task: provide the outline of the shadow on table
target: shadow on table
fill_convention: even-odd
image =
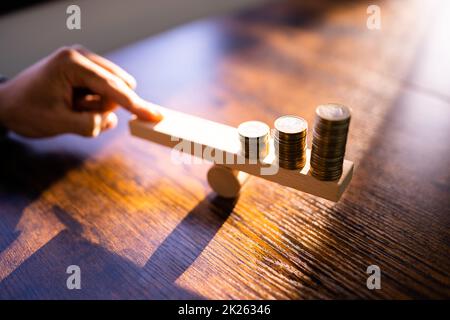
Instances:
[[[149,259],[144,268],[145,272],[152,278],[154,283],[162,282],[165,286],[175,282],[177,278],[181,276],[200,255],[221,227],[233,210],[236,203],[236,199],[225,199],[211,194],[202,201],[184,218],[164,241],[160,244],[158,248]]]
[[[16,140],[7,138],[0,138],[0,145],[1,154],[0,161],[0,254],[19,236],[20,232],[15,230],[16,226],[20,219],[25,208],[41,196],[40,195],[54,183],[63,177],[68,171],[81,165],[85,159],[81,155],[65,152],[54,152],[48,153],[37,152],[25,144]]]
[[[53,206],[53,212],[67,228],[36,252],[10,275],[0,283],[0,298],[29,299],[189,299],[203,299],[203,297],[176,285],[175,281],[185,272],[200,255],[218,231],[234,208],[236,202],[216,197],[211,194],[197,205],[177,226],[160,245],[143,268],[124,258],[105,249],[100,245],[92,243],[82,237],[83,227],[66,212],[58,206]],[[67,278],[66,269],[69,265],[78,265],[81,270],[81,290],[68,290],[66,284]]]

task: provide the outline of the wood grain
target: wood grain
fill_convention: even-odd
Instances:
[[[319,1],[305,7],[302,1],[280,2],[234,15],[196,22],[128,46],[107,55],[137,78],[139,94],[155,103],[233,126],[250,119],[272,122],[279,115],[292,113],[300,115],[312,124],[316,105],[331,101],[349,105],[353,110],[346,157],[355,162],[356,173],[348,189],[337,204],[259,179],[249,179],[236,202],[224,200],[211,193],[206,181],[207,165],[171,165],[169,149],[130,137],[127,126],[128,114],[121,112],[119,128],[92,141],[72,136],[36,141],[14,137],[0,141],[0,299],[91,298],[309,299],[450,298],[450,143],[450,96],[443,85],[450,77],[443,64],[434,63],[437,54],[450,57],[449,37],[435,38],[435,23],[448,16],[449,6],[445,1],[402,1],[374,1],[382,8],[382,30],[373,31],[366,29],[367,3],[355,1],[335,2]],[[82,272],[82,290],[67,290],[65,269],[72,264],[80,265]],[[366,268],[372,264],[379,265],[382,273],[382,290],[368,290]]]

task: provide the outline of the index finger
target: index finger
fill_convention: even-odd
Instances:
[[[77,85],[86,87],[96,93],[116,102],[143,120],[154,121],[159,121],[162,117],[154,105],[147,102],[141,98],[121,79],[93,62],[77,52],[72,55],[74,55],[75,62],[72,67],[71,76],[72,85]]]
[[[109,71],[113,74],[121,78],[130,88],[135,89],[136,87],[136,81],[134,77],[117,65],[111,61],[103,57],[98,55],[83,47],[78,45],[72,47],[81,54],[100,66]]]

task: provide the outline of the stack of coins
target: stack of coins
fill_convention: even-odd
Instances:
[[[316,109],[316,115],[315,124],[313,132],[313,139],[310,163],[311,167],[310,171],[313,176],[320,180],[326,180],[330,181],[339,179],[342,173],[343,164],[349,125],[351,116],[350,111],[346,106],[335,104],[320,105]]]
[[[275,151],[279,166],[283,168],[292,170],[302,168],[306,162],[306,149],[307,125],[307,121],[297,116],[288,115],[280,117],[275,121],[274,140]]]
[[[248,121],[240,124],[238,128],[239,139],[241,143],[241,152],[246,158],[253,159],[261,159],[265,158],[268,153],[269,145],[269,138],[270,130],[269,126],[262,122],[258,121]]]

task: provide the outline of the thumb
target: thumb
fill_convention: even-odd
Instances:
[[[115,127],[118,121],[116,115],[112,112],[103,113],[91,112],[71,112],[71,116],[66,118],[66,124],[67,132],[74,133],[86,137],[94,137],[98,136],[101,132]]]

